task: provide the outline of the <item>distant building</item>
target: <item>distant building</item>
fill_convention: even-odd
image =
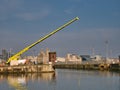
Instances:
[[[98,55],[95,55],[90,58],[94,61],[101,61],[102,60],[102,56]]]
[[[2,54],[0,55],[0,59],[2,60],[6,60],[5,61],[9,58],[9,55],[6,49],[2,49]]]
[[[79,56],[75,54],[67,54],[65,60],[66,58],[66,62],[70,62],[68,61],[73,62],[81,62],[82,60],[83,59]]]
[[[44,64],[49,62],[49,54],[50,50],[48,49],[46,49],[45,53],[42,49],[40,52],[37,57],[37,62],[40,63],[44,63]]]
[[[26,59],[31,62],[33,63],[37,63],[37,56],[27,56]]]
[[[87,61],[91,60],[91,59],[90,55],[80,55],[80,56],[82,59],[82,61]]]
[[[1,61],[3,58],[3,56],[1,54],[0,57]]]
[[[63,57],[57,57],[57,60],[55,61],[60,62],[65,62],[65,58]]]
[[[56,62],[56,52],[49,52],[49,62]]]

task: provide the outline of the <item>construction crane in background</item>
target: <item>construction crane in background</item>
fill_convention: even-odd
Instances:
[[[25,52],[29,50],[29,49],[33,47],[44,40],[48,38],[57,32],[63,29],[64,28],[77,20],[79,20],[78,16],[77,18],[76,16],[75,18],[66,23],[55,30],[46,35],[35,42],[28,46],[23,49],[12,56],[8,59],[7,63],[8,63],[13,60],[19,60],[20,56]]]

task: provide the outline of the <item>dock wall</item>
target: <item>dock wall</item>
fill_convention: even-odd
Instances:
[[[29,65],[15,66],[6,66],[0,67],[0,73],[35,73],[38,72],[36,73],[47,72],[54,72],[54,69],[52,65],[50,64],[45,64],[41,65]]]
[[[120,71],[120,64],[55,64],[55,68],[62,69],[76,69],[89,70],[115,70]]]

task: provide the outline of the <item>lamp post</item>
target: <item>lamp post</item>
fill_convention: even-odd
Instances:
[[[108,40],[105,41],[106,47],[106,62],[108,59]]]

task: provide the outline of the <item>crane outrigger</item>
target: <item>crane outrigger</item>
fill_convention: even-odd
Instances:
[[[35,42],[26,47],[12,56],[9,58],[8,59],[7,63],[10,63],[10,61],[15,60],[19,60],[20,56],[25,52],[29,50],[29,49],[33,47],[44,40],[51,36],[57,32],[63,29],[64,28],[77,20],[79,20],[78,16],[77,18],[76,16],[75,18],[66,23],[55,30],[54,30],[48,34],[41,38]]]

